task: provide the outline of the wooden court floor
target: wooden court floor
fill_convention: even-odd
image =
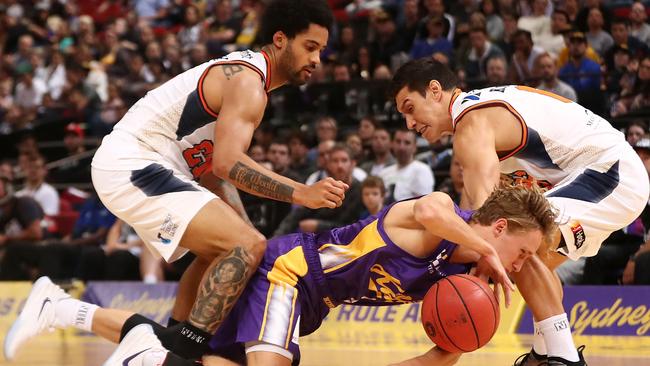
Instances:
[[[53,334],[42,336],[30,342],[19,354],[16,361],[9,363],[0,355],[0,365],[31,366],[100,366],[114,348],[113,344],[93,336],[82,336],[69,332],[58,331]],[[313,366],[325,366],[344,365],[365,366],[386,365],[427,351],[427,346],[419,346],[412,350],[403,350],[391,349],[389,344],[366,346],[320,345],[316,342],[306,339],[302,344],[303,361],[300,365]],[[578,336],[575,343],[588,345],[585,353],[588,366],[650,366],[650,337],[626,337]],[[526,351],[531,340],[531,336],[498,335],[486,346],[481,350],[463,356],[457,365],[462,366],[507,366],[512,365],[515,357]],[[4,340],[5,329],[1,333]]]

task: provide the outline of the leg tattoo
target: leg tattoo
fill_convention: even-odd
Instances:
[[[254,271],[254,259],[241,247],[236,247],[213,267],[207,270],[204,278],[199,288],[196,300],[192,308],[189,318],[190,324],[210,334],[214,334],[242,293],[249,279]]]

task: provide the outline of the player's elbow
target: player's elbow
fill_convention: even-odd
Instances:
[[[414,215],[416,220],[421,223],[437,221],[444,217],[445,213],[453,203],[448,195],[439,192],[435,192],[417,200],[414,206]]]
[[[213,159],[212,168],[212,173],[217,177],[223,179],[227,179],[229,174],[230,166],[232,164],[227,164],[226,162],[222,161],[214,161]]]

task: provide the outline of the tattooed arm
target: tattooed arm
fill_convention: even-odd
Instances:
[[[333,208],[341,204],[347,184],[329,178],[311,186],[307,186],[275,173],[261,166],[246,155],[255,129],[262,119],[266,105],[267,97],[262,83],[258,74],[246,67],[238,65],[224,65],[211,69],[203,84],[203,93],[206,101],[212,110],[218,110],[219,113],[215,127],[214,149],[212,162],[215,175],[231,183],[240,189],[255,195],[280,201],[295,203],[312,208],[328,207]]]

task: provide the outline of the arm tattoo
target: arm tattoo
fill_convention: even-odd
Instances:
[[[189,322],[198,328],[209,333],[214,334],[228,314],[243,291],[255,268],[253,258],[241,247],[236,247],[215,265],[207,271],[207,276],[199,287],[197,297],[189,317]]]
[[[223,65],[222,68],[224,74],[227,78],[229,80],[236,74],[244,70],[243,66],[235,64],[231,64],[233,65]]]
[[[250,192],[280,201],[288,202],[292,202],[292,199],[294,188],[286,184],[280,182],[249,167],[241,162],[237,162],[230,171],[229,178],[236,183],[248,189]]]

